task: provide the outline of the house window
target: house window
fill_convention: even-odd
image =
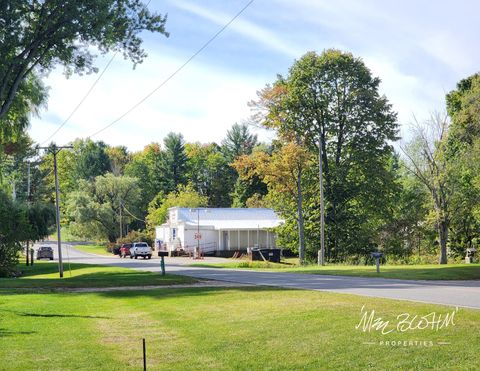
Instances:
[[[177,230],[176,228],[172,228],[172,237],[174,240],[177,236]]]

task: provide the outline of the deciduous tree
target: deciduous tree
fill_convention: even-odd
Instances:
[[[407,165],[410,170],[427,188],[431,195],[435,212],[435,217],[436,227],[438,234],[440,249],[440,264],[447,264],[447,247],[449,227],[451,218],[451,207],[450,203],[454,190],[453,183],[450,176],[449,167],[445,153],[445,141],[449,123],[447,117],[436,113],[432,118],[423,125],[416,124],[415,132],[415,136],[403,150],[408,159]]]
[[[168,208],[173,207],[206,207],[208,204],[208,198],[196,192],[191,184],[187,185],[180,185],[177,190],[166,195],[160,193],[153,199],[149,205],[149,212],[147,218],[147,224],[150,230],[153,230],[157,226],[165,223],[168,213]]]
[[[165,27],[166,17],[150,12],[141,0],[50,0],[46,1],[34,0],[11,0],[0,2],[0,15],[1,33],[0,54],[2,58],[0,65],[0,120],[3,119],[14,103],[18,92],[27,91],[35,70],[49,71],[57,65],[63,65],[67,74],[96,71],[94,50],[104,53],[111,51],[118,51],[135,64],[142,62],[146,55],[142,45],[141,33],[146,30],[166,35]]]
[[[305,169],[312,165],[311,156],[301,143],[293,141],[281,142],[276,142],[276,148],[271,155],[262,151],[256,151],[249,156],[245,155],[238,157],[233,166],[239,173],[241,179],[250,179],[254,177],[258,177],[267,184],[269,191],[268,198],[275,208],[283,216],[287,218],[292,218],[296,221],[298,228],[298,245],[299,259],[301,264],[305,263],[305,231],[304,222],[302,176]]]
[[[101,239],[106,239],[110,242],[115,242],[119,235],[120,223],[126,225],[132,220],[131,213],[136,213],[138,210],[138,205],[140,201],[140,190],[137,179],[125,176],[117,177],[110,173],[97,177],[93,181],[80,180],[78,189],[68,195],[66,205],[66,215],[71,221],[70,226],[74,234],[90,238]]]
[[[327,255],[332,259],[342,259],[346,255],[355,253],[365,255],[375,247],[374,239],[377,232],[368,222],[374,219],[381,219],[377,211],[385,211],[385,197],[394,190],[393,177],[388,170],[388,163],[393,151],[390,141],[396,140],[398,127],[396,116],[386,98],[378,93],[380,79],[373,77],[361,59],[337,50],[328,50],[319,55],[313,52],[308,53],[293,64],[287,77],[279,76],[277,80],[259,93],[259,97],[251,106],[257,111],[253,118],[262,125],[275,128],[280,134],[295,135],[299,136],[312,153],[322,154],[321,158],[325,188],[327,235]],[[315,197],[317,205],[320,197]]]

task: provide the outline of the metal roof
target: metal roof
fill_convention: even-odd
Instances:
[[[273,209],[263,208],[185,208],[175,207],[168,210],[177,210],[177,222],[183,223],[189,226],[197,226],[197,222],[201,228],[205,228],[218,230],[239,229],[250,229],[248,230],[273,228],[278,226],[284,222],[275,212]]]

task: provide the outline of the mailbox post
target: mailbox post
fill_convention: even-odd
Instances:
[[[380,260],[383,256],[383,253],[379,252],[373,252],[372,254],[371,252],[371,257],[375,259],[376,263],[376,272],[379,273],[380,273]]]
[[[165,264],[164,257],[167,256],[168,256],[168,251],[158,251],[158,255],[161,259],[160,263],[162,275],[163,277],[165,274]]]

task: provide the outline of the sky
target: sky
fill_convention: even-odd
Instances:
[[[373,75],[381,79],[380,92],[387,97],[398,115],[401,137],[408,138],[410,125],[415,117],[418,121],[426,120],[432,112],[444,110],[446,93],[454,89],[459,80],[479,71],[480,53],[478,46],[480,3],[474,0],[414,0],[395,1],[391,0],[256,0],[204,50],[143,103],[103,132],[91,135],[116,120],[159,85],[186,61],[247,4],[250,0],[152,0],[149,5],[150,10],[169,15],[166,27],[170,37],[145,32],[143,45],[148,54],[144,62],[133,69],[131,62],[117,55],[88,97],[66,124],[51,140],[62,146],[77,138],[91,137],[111,145],[123,145],[133,151],[140,150],[152,142],[160,142],[170,132],[181,133],[187,142],[220,143],[233,123],[248,122],[251,112],[248,104],[266,84],[274,82],[278,74],[287,75],[294,61],[309,51],[321,52],[326,49],[334,48],[349,52],[362,59]],[[49,88],[48,106],[42,110],[39,118],[33,118],[29,132],[36,142],[43,144],[74,110],[98,76],[94,74],[66,78],[59,67],[43,80]],[[275,134],[253,127],[262,142],[271,140]],[[112,55],[99,56],[96,63],[101,72]]]

